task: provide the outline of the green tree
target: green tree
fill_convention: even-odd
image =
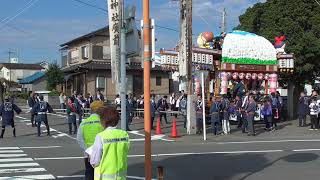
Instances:
[[[64,82],[64,75],[60,68],[56,63],[53,63],[49,65],[47,71],[46,70],[47,84],[47,90],[49,90],[51,91],[56,89],[56,86]]]
[[[288,53],[294,53],[296,58],[295,63],[295,71],[293,75],[281,74],[282,80],[287,81],[287,80],[294,81],[296,85],[301,85],[307,82],[311,82],[320,76],[320,7],[314,0],[268,0],[264,3],[257,3],[252,7],[247,9],[245,13],[239,17],[240,25],[234,29],[252,32],[265,37],[274,43],[274,37],[283,34],[288,37],[286,51]]]

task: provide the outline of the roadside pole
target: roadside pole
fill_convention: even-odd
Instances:
[[[143,0],[143,48],[144,54],[143,52],[144,68],[144,118],[145,140],[145,180],[151,180],[152,178],[152,170],[151,149],[151,117],[150,110],[151,112],[150,95],[150,81],[151,59],[151,40],[150,23],[149,4],[149,0]]]
[[[206,135],[206,122],[205,107],[205,87],[204,87],[205,85],[204,80],[205,82],[204,73],[205,72],[201,72],[201,81],[202,85],[201,83],[202,89],[202,102],[203,118],[203,138],[205,142],[207,138]]]
[[[126,110],[126,66],[126,29],[124,21],[125,20],[124,13],[124,0],[121,0],[121,28],[120,33],[121,31],[120,38],[120,52],[121,56],[120,63],[120,88],[121,108],[121,129],[123,130],[127,130],[126,127],[127,127]]]

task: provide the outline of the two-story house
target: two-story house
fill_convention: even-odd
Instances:
[[[38,64],[32,64],[14,63],[1,63],[0,66],[0,77],[12,82],[18,82],[18,81],[39,71],[44,70],[44,67]]]
[[[112,81],[111,72],[111,62],[109,36],[109,27],[105,27],[95,31],[74,39],[61,45],[62,63],[62,69],[65,74],[65,82],[63,86],[64,92],[69,95],[74,91],[76,91],[85,95],[88,93],[94,94],[99,89],[109,100],[113,100],[116,94],[120,92],[116,92],[115,85]],[[141,66],[141,54],[139,50],[138,54],[134,54],[136,48],[140,48],[140,35],[138,30],[135,29],[127,33],[127,42],[130,42],[130,46],[127,45],[127,53],[129,57],[126,69],[127,77],[127,89],[128,93],[132,93],[137,96],[143,94],[143,69]],[[168,71],[163,71],[159,66],[155,66],[151,72],[151,89],[157,94],[169,94],[169,75]]]

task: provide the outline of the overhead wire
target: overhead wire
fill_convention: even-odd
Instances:
[[[40,0],[32,0],[30,1],[25,5],[27,6],[25,6],[19,10],[17,12],[14,16],[8,17],[4,19],[1,21],[2,25],[0,25],[0,29],[1,28],[5,25],[9,23],[9,22],[13,20],[17,17],[23,13],[31,7],[37,2]]]

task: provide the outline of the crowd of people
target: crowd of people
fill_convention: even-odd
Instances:
[[[312,93],[313,94],[309,97],[306,96],[305,92],[301,92],[300,95],[298,105],[298,116],[299,122],[298,126],[301,127],[307,127],[306,118],[308,114],[310,117],[310,126],[309,130],[317,130],[319,129],[319,125],[320,115],[319,117],[320,111],[320,98],[317,91],[314,90]]]

